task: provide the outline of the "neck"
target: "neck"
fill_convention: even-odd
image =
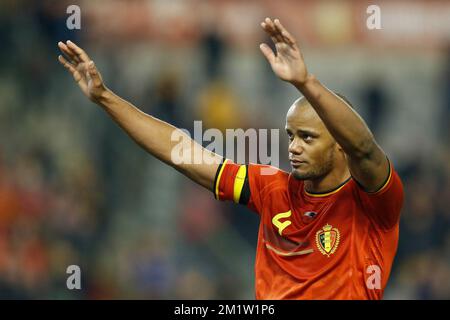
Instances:
[[[334,189],[344,182],[350,178],[350,172],[347,166],[340,168],[335,168],[329,173],[325,176],[317,179],[311,180],[304,180],[305,191],[312,193],[322,193],[327,192]]]

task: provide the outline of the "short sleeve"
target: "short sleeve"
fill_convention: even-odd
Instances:
[[[218,167],[214,183],[214,194],[216,199],[223,201],[232,201],[239,204],[245,205],[253,211],[260,213],[262,204],[262,192],[265,187],[269,185],[271,181],[275,181],[282,172],[280,169],[268,165],[252,164],[234,164],[230,159],[225,159],[222,164]]]
[[[366,192],[355,180],[357,193],[365,212],[382,228],[386,230],[390,229],[396,225],[399,221],[400,215],[404,200],[404,194],[402,182],[390,161],[389,163],[389,175],[385,182],[379,190],[375,192]]]

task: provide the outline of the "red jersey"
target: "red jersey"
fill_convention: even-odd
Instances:
[[[242,166],[225,159],[223,164],[218,168],[214,185],[215,197],[220,200],[229,200],[243,204],[260,215],[260,222],[255,267],[255,287],[256,299],[381,299],[390,274],[392,264],[398,245],[400,211],[403,203],[403,189],[401,181],[391,163],[388,178],[379,191],[371,193],[364,191],[352,177],[330,192],[319,194],[311,194],[305,190],[303,181],[295,179],[291,174],[270,166],[251,164]],[[262,172],[269,169],[275,170],[273,175]]]

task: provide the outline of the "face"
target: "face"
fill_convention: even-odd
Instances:
[[[288,111],[286,121],[286,129],[289,139],[289,158],[291,163],[293,176],[297,179],[302,180],[313,180],[321,178],[327,175],[333,169],[338,150],[337,143],[328,131],[320,118],[312,107],[303,100],[295,102]]]

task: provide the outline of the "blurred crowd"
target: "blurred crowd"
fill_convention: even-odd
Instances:
[[[212,193],[197,186],[174,170],[152,158],[123,133],[104,112],[84,98],[70,77],[57,61],[57,41],[70,39],[81,44],[91,54],[109,87],[144,111],[182,128],[192,130],[194,120],[203,120],[203,128],[280,128],[281,167],[287,171],[287,141],[282,132],[285,112],[299,93],[275,78],[253,42],[253,48],[230,45],[228,38],[211,23],[201,27],[188,43],[167,43],[158,38],[153,41],[96,39],[86,30],[94,18],[83,20],[83,30],[68,30],[65,26],[67,15],[62,1],[6,1],[0,4],[0,155],[0,299],[254,299],[253,267],[258,229],[258,216],[243,207],[216,201]],[[311,67],[327,85],[346,95],[362,115],[392,160],[404,183],[406,199],[401,219],[400,244],[384,299],[450,299],[450,48],[432,54],[432,67],[423,67],[420,63],[431,58],[426,55],[409,59],[387,52],[377,60],[370,55],[353,59],[340,51],[324,54],[321,47],[305,51],[305,57],[311,57]],[[67,268],[70,264],[81,267],[82,290],[67,290]],[[366,73],[366,63],[386,72]],[[361,82],[347,66],[351,65],[365,77]],[[153,1],[163,7],[163,1]],[[95,6],[105,5],[99,0]]]

